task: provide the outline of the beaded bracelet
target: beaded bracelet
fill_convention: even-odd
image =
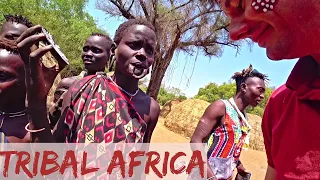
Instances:
[[[25,126],[25,130],[28,132],[35,133],[40,132],[45,130],[45,128],[42,128],[38,130],[32,130],[28,129],[28,128],[30,124],[30,122]]]

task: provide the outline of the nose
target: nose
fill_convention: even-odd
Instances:
[[[93,55],[91,50],[84,52],[83,53],[83,57],[91,58]]]
[[[264,93],[262,93],[261,95],[260,93],[260,98],[264,99]]]
[[[147,60],[147,56],[145,51],[144,48],[141,48],[139,52],[136,54],[136,58],[140,61],[143,62]]]
[[[234,41],[246,38],[248,35],[249,27],[247,23],[246,24],[242,17],[237,17],[232,19],[229,27],[230,39]]]

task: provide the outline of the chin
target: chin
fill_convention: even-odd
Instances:
[[[254,104],[250,105],[252,108],[254,108],[258,106],[258,104]]]
[[[284,54],[285,51],[276,51],[272,49],[267,48],[266,51],[267,56],[270,60],[274,61],[278,61],[286,59],[291,59],[289,55],[288,57],[288,54]]]

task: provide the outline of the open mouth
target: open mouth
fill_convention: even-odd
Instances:
[[[147,69],[147,66],[145,64],[138,62],[140,63],[132,63],[133,66],[140,69]]]
[[[141,63],[133,63],[129,65],[129,71],[131,72],[128,72],[134,76],[134,77],[138,79],[142,78],[146,75],[148,70],[147,66]]]

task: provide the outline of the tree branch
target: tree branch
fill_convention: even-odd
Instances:
[[[175,7],[172,9],[164,13],[161,17],[163,17],[165,15],[177,10],[185,6],[193,1],[194,0],[189,0],[189,1],[176,7]]]
[[[179,25],[177,23],[177,32],[175,38],[167,52],[164,58],[166,60],[172,59],[174,52],[179,45],[180,37],[181,37],[181,33]],[[170,61],[167,61],[169,62],[165,62],[169,64],[165,64],[168,65],[169,65]]]
[[[187,42],[181,42],[180,41],[179,48],[183,48],[189,46],[195,46],[199,47],[200,46],[204,47],[215,46],[213,45],[217,44],[233,47],[238,47],[240,46],[231,42],[226,42],[228,43],[216,41],[189,41]]]
[[[127,11],[128,13],[131,9],[134,3],[134,0],[132,0],[131,4],[128,9]]]
[[[144,13],[147,20],[150,21],[150,17],[145,4],[143,1],[144,0],[139,0],[140,4],[140,5],[142,8]]]
[[[228,31],[227,29],[230,24],[229,22],[228,24],[227,24],[224,26],[219,27],[214,30],[214,31],[218,31],[222,29],[224,29]]]
[[[123,17],[125,17],[127,19],[135,19],[135,17],[129,12],[132,6],[132,5],[131,5],[127,11],[124,6],[122,4],[121,0],[110,0],[110,2],[116,6],[121,13]],[[134,1],[134,0],[132,0],[132,4],[135,2]]]
[[[199,24],[195,24],[187,28],[182,31],[182,34],[188,31],[189,30],[190,30],[194,28],[198,28],[202,25]]]
[[[181,25],[181,27],[183,27],[189,24],[195,20],[196,19],[206,14],[220,12],[222,12],[222,10],[206,10],[208,11],[203,11],[191,18]]]

